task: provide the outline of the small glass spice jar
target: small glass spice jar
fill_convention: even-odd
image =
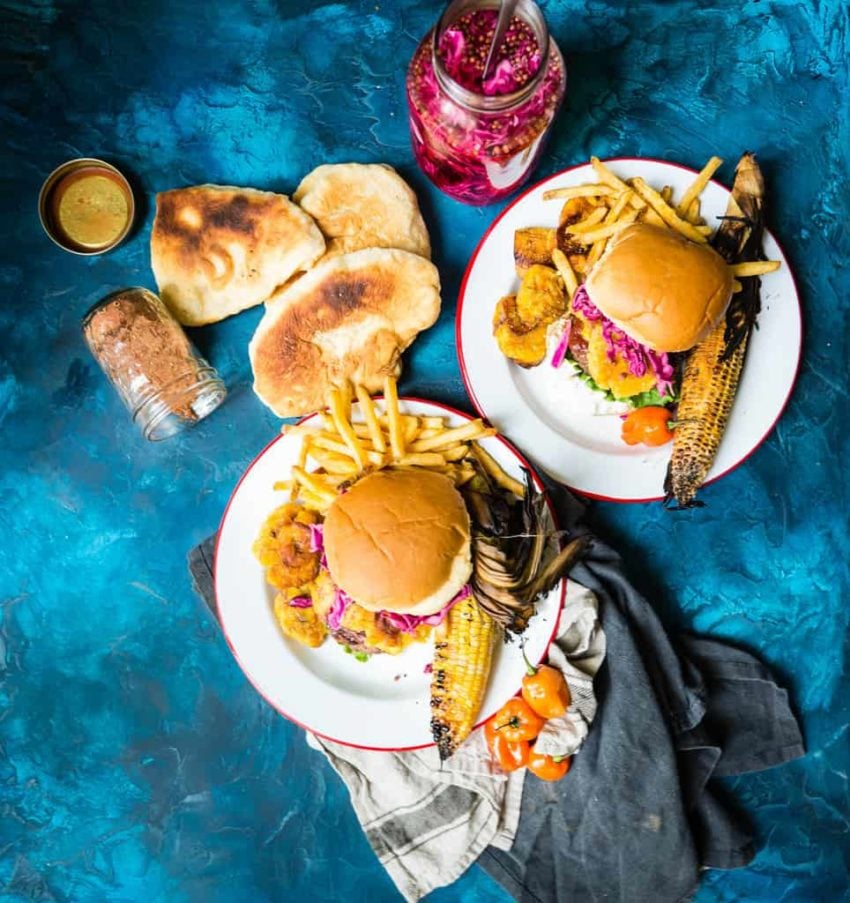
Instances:
[[[226,396],[226,388],[214,369],[200,356],[179,324],[158,296],[145,288],[126,288],[110,294],[89,310],[82,323],[83,333],[89,348],[147,439],[154,441],[164,439],[193,425],[208,415],[220,405]]]
[[[484,69],[498,17],[497,0],[454,0],[416,50],[407,73],[407,94],[412,145],[418,164],[435,185],[449,195],[467,204],[480,205],[496,202],[514,192],[530,175],[539,160],[565,92],[566,78],[563,57],[550,36],[540,8],[531,0],[520,0],[486,81]]]

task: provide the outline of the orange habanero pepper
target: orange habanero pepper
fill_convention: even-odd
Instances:
[[[674,436],[673,429],[676,424],[667,408],[649,406],[636,409],[629,413],[622,425],[621,437],[627,444],[632,445],[642,443],[648,446],[661,446],[672,440]]]
[[[522,681],[522,696],[534,711],[540,716],[547,719],[560,717],[566,712],[571,700],[569,689],[563,674],[559,669],[545,664],[534,667],[529,661],[523,648],[522,653],[528,671]]]
[[[494,736],[499,735],[511,743],[534,740],[538,735],[545,722],[529,705],[525,700],[519,697],[512,697],[487,723],[488,729],[492,731]]]
[[[495,718],[491,718],[485,725],[485,737],[492,756],[503,771],[512,772],[526,765],[530,752],[530,743],[526,741],[510,742],[493,728]]]
[[[528,769],[540,779],[548,781],[556,781],[560,779],[568,772],[570,765],[570,758],[566,756],[550,756],[536,752],[532,749],[527,764]]]

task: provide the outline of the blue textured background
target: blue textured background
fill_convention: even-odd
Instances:
[[[2,3],[2,68],[0,387],[0,892],[5,900],[389,900],[397,898],[356,824],[343,787],[295,728],[271,711],[251,690],[189,585],[184,553],[214,529],[235,480],[279,425],[251,394],[246,345],[261,312],[255,309],[194,336],[232,389],[228,404],[191,434],[155,446],[143,442],[83,346],[78,325],[84,310],[108,290],[129,284],[153,285],[147,245],[154,192],[206,180],[290,191],[313,165],[333,161],[387,161],[399,167],[419,191],[444,283],[444,315],[409,353],[403,389],[467,407],[453,341],[454,303],[465,262],[498,208],[469,210],[437,194],[416,171],[408,144],[403,86],[406,62],[441,8],[435,2],[125,2]],[[653,506],[593,505],[594,526],[624,551],[635,579],[671,623],[735,639],[759,651],[789,683],[804,721],[809,753],[804,760],[730,784],[757,826],[762,850],[749,870],[706,875],[699,900],[833,901],[847,894],[850,851],[848,705],[848,406],[846,400],[850,240],[847,4],[841,1],[551,2],[545,14],[569,61],[568,101],[540,175],[596,155],[650,155],[699,166],[713,151],[732,161],[743,148],[758,150],[773,197],[772,224],[796,268],[805,308],[806,344],[798,387],[781,423],[753,459],[704,493],[708,508],[678,517]],[[117,252],[90,260],[63,254],[42,234],[35,211],[39,183],[63,159],[89,154],[108,157],[133,174],[142,208],[136,233]],[[506,895],[476,867],[433,900],[500,901]]]

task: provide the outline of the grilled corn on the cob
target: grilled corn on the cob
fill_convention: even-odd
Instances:
[[[708,474],[724,433],[737,389],[749,339],[760,308],[760,280],[756,277],[742,278],[743,288],[733,297],[725,317],[702,343],[691,351],[684,367],[673,448],[665,482],[666,505],[675,500],[681,509],[698,505],[694,497]],[[713,241],[714,246],[729,263],[763,258],[762,247],[764,182],[755,157],[747,152],[739,162],[727,213]]]
[[[483,611],[471,593],[451,608],[442,624],[435,628],[435,648],[431,683],[432,733],[438,748],[441,760],[447,759],[467,737],[473,728],[485,694],[496,637],[500,631],[493,619]]]
[[[722,320],[703,342],[694,349],[688,358],[684,368],[673,450],[665,488],[668,494],[674,497],[680,507],[692,507],[698,489],[705,481],[725,430],[734,399],[743,363],[749,336],[744,337],[727,360],[723,359],[726,348],[725,334],[726,322]]]

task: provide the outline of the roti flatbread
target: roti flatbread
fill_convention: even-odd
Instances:
[[[430,259],[431,252],[429,236],[414,192],[392,167],[382,164],[364,164],[348,163],[320,165],[306,176],[293,194],[293,199],[315,219],[327,240],[327,257],[371,247],[403,249]]]
[[[324,238],[313,219],[284,195],[252,189],[210,185],[202,185],[163,192],[157,195],[157,210],[151,237],[151,263],[161,297],[182,324],[199,325],[218,321],[264,301],[296,272],[310,267],[326,251]]]
[[[419,332],[435,323],[440,311],[440,287],[438,271],[430,261],[407,251],[371,248],[327,259],[269,300],[266,311],[250,343],[249,353],[254,375],[254,390],[263,402],[282,418],[309,413],[323,406],[330,387],[346,378],[361,384],[372,393],[380,390],[385,375],[399,375],[401,352],[408,347]]]

